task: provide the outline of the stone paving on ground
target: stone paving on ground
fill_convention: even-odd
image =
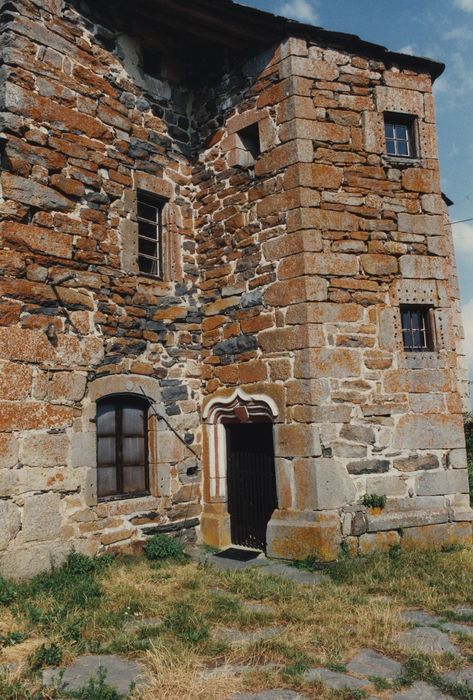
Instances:
[[[401,651],[434,654],[448,653],[460,658],[460,651],[455,642],[460,634],[473,634],[473,607],[457,606],[451,609],[450,621],[423,610],[403,610],[400,615],[402,621],[411,627],[394,640]],[[347,663],[344,671],[318,667],[309,668],[303,675],[304,682],[320,683],[335,691],[350,689],[356,692],[372,692],[367,700],[375,700],[378,696],[372,681],[379,678],[390,684],[401,679],[405,668],[399,661],[367,647],[358,651]],[[55,668],[43,671],[43,685],[59,684],[62,690],[74,691],[86,686],[90,678],[98,676],[100,667],[106,671],[106,683],[125,695],[132,684],[139,686],[146,683],[146,668],[139,663],[113,655],[93,656],[80,656],[63,670]],[[257,566],[263,573],[280,576],[304,585],[318,585],[323,579],[323,575],[297,569],[282,563],[270,563],[263,557],[247,562],[218,558],[211,554],[199,552],[193,558],[208,565],[214,565],[222,569],[242,570]],[[282,625],[272,625],[267,622],[249,630],[242,630],[230,627],[220,627],[214,633],[214,637],[234,647],[249,645],[261,640],[270,640],[284,635],[285,629]],[[427,683],[418,681],[401,690],[383,690],[383,700],[453,700],[450,696]],[[276,663],[260,664],[251,664],[211,666],[203,671],[203,676],[210,679],[219,676],[239,676],[257,671],[274,671],[280,669]],[[235,693],[230,700],[303,700],[308,697],[302,692],[279,688],[269,688],[256,693]],[[442,677],[446,684],[461,684],[473,690],[473,664],[448,673]],[[124,625],[125,631],[135,633],[162,625],[162,618],[149,618],[131,617]],[[250,613],[268,615],[275,613],[271,605],[255,601],[239,601],[243,609]],[[208,591],[215,596],[229,596],[224,588],[213,587]]]

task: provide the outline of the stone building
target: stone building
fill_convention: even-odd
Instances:
[[[27,576],[62,558],[72,547],[88,553],[135,547],[153,532],[178,532],[219,547],[234,543],[266,548],[272,557],[336,559],[340,551],[362,554],[396,545],[408,548],[471,542],[471,525],[462,417],[466,387],[457,281],[446,204],[440,191],[432,84],[444,67],[430,60],[394,53],[353,36],[303,25],[222,0],[43,0],[0,1],[0,98],[2,158],[0,228],[0,574]]]

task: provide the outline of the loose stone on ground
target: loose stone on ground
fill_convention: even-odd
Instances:
[[[429,625],[439,624],[440,618],[424,611],[420,610],[406,610],[401,612],[400,616],[403,621],[413,624],[425,626],[426,625],[431,626]]]
[[[450,641],[447,634],[433,627],[418,627],[398,635],[397,642],[402,650],[413,651],[419,651],[423,653],[430,653],[434,654],[449,653],[455,656],[459,656],[459,651]]]
[[[473,626],[471,625],[456,623],[452,622],[450,623],[442,623],[442,628],[446,630],[451,633],[473,635]]]
[[[442,677],[443,680],[449,683],[456,684],[465,684],[468,688],[473,689],[473,666],[470,666],[463,669],[449,672]]]
[[[127,632],[135,632],[143,629],[159,627],[163,622],[163,618],[157,617],[151,617],[137,618],[129,617],[124,624],[123,629]]]
[[[370,649],[361,649],[347,666],[348,671],[365,676],[379,677],[388,680],[394,680],[400,677],[402,673],[402,666],[399,662]]]
[[[71,664],[63,669],[59,668],[47,669],[43,671],[43,685],[47,686],[60,683],[60,690],[76,691],[86,686],[91,678],[98,679],[101,667],[106,671],[106,683],[122,694],[128,693],[131,685],[141,686],[146,684],[146,671],[143,665],[137,662],[124,659],[115,655],[88,655],[79,657]],[[62,680],[60,675],[63,670]]]
[[[453,700],[452,696],[447,696],[438,689],[424,682],[416,682],[407,690],[397,693],[392,696],[391,700]]]
[[[473,617],[473,608],[471,607],[459,605],[453,608],[453,612],[457,615],[463,617]]]
[[[351,689],[360,689],[368,686],[370,682],[360,680],[352,677],[344,673],[332,671],[326,668],[321,667],[310,669],[304,673],[304,680],[311,682],[318,680],[331,689],[337,690],[341,690],[346,688]]]

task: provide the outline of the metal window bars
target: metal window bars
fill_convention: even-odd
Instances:
[[[159,279],[163,279],[163,228],[162,215],[164,203],[160,198],[144,192],[139,191],[138,194],[138,210],[137,214],[138,226],[138,267],[140,272],[153,276]]]

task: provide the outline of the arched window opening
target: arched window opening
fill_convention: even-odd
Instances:
[[[132,395],[115,395],[98,400],[96,421],[97,433],[97,493],[100,500],[136,497],[149,494],[148,417],[149,404],[146,399]]]

